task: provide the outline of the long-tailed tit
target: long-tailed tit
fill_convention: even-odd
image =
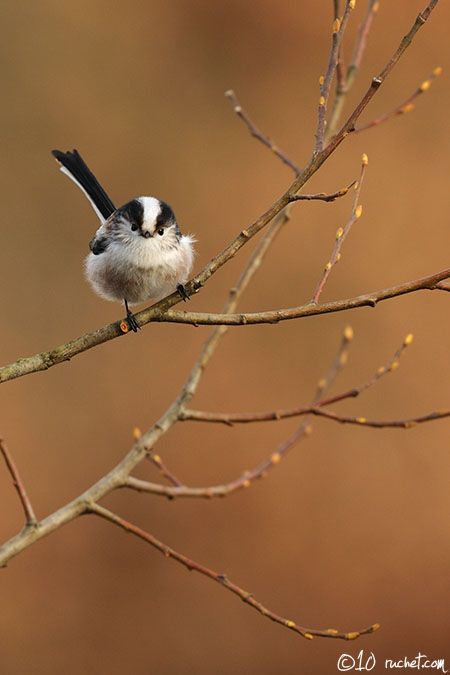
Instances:
[[[146,196],[133,199],[117,209],[76,150],[65,152],[53,149],[52,154],[61,165],[61,171],[70,177],[81,189],[89,199],[102,224],[89,244],[91,252],[86,259],[86,275],[95,292],[106,299],[124,301],[129,324],[134,333],[140,327],[130,309],[130,305],[153,299],[160,299],[177,289],[183,299],[189,299],[183,285],[187,279],[192,266],[194,253],[192,236],[181,235],[174,213],[168,204],[153,197]]]

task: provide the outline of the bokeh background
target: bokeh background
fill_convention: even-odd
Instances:
[[[103,502],[179,551],[227,575],[276,612],[310,628],[356,630],[378,621],[382,630],[354,643],[303,639],[258,615],[216,584],[169,561],[142,542],[96,518],[79,519],[19,555],[0,573],[0,670],[3,675],[105,673],[334,673],[339,654],[375,653],[379,673],[386,659],[414,658],[418,652],[449,661],[449,420],[436,421],[407,431],[363,429],[314,420],[314,432],[262,481],[226,499],[211,501],[168,500],[121,491]],[[313,143],[319,76],[324,72],[330,40],[333,2],[261,0],[257,3],[219,0],[108,1],[5,0],[1,6],[1,286],[2,308],[1,357],[3,364],[49,348],[122,317],[122,308],[95,297],[83,278],[82,263],[98,221],[83,196],[59,170],[49,150],[78,148],[118,205],[140,194],[154,194],[172,204],[183,231],[197,235],[197,271],[290,185],[291,171],[250,135],[223,95],[231,86],[256,124],[301,165],[308,159]],[[362,117],[364,122],[397,106],[440,64],[445,71],[411,113],[346,141],[309,185],[308,191],[335,191],[357,177],[362,151],[370,161],[361,197],[364,209],[322,298],[341,299],[436,272],[450,265],[448,166],[449,55],[448,34],[450,8],[442,2]],[[40,518],[73,499],[117,463],[131,447],[133,427],[148,428],[177,395],[209,328],[158,324],[92,350],[48,371],[7,383],[1,387],[1,431],[19,467]],[[356,400],[340,404],[338,411],[373,418],[406,418],[450,406],[448,339],[450,326],[449,295],[422,291],[366,309],[266,326],[231,329],[205,374],[194,403],[199,409],[234,411],[264,410],[308,403],[319,378],[329,370],[346,324],[356,331],[348,365],[332,389],[333,394],[364,381],[390,358],[409,331],[416,335],[398,370]],[[350,215],[351,199],[297,205],[290,225],[280,236],[240,307],[248,311],[294,306],[309,299],[333,245],[335,231]],[[156,449],[185,484],[200,486],[227,482],[262,461],[296,428],[296,420],[232,428],[182,423]],[[348,112],[412,24],[425,0],[400,0],[380,3],[360,77],[350,97]],[[256,242],[251,242],[190,303],[191,309],[218,311]],[[23,514],[5,467],[0,467],[0,533],[4,541],[22,528]],[[350,23],[344,49],[348,57],[366,5],[360,1]],[[137,473],[154,480],[159,476],[147,462]]]

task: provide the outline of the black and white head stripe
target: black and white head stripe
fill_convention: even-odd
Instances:
[[[101,221],[104,222],[116,209],[113,203],[85,163],[76,149],[72,151],[63,152],[58,150],[53,150],[52,154],[61,165],[61,171],[71,178],[85,194],[88,198]]]

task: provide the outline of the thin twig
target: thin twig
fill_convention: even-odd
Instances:
[[[263,616],[294,631],[306,639],[311,639],[315,637],[323,637],[347,640],[352,640],[362,635],[371,633],[379,629],[379,623],[362,630],[343,633],[333,629],[329,630],[317,630],[301,627],[294,622],[278,615],[267,608],[254,598],[252,594],[230,581],[226,575],[215,571],[199,563],[176,551],[162,542],[152,535],[114,513],[97,504],[92,504],[89,508],[90,512],[110,522],[143,540],[159,551],[167,558],[173,559],[188,569],[199,573],[218,583],[252,607]]]
[[[348,94],[357,76],[366,46],[368,36],[372,23],[374,17],[379,8],[379,4],[378,0],[369,0],[365,16],[359,28],[350,64],[344,77],[342,68],[339,69],[340,63],[338,60],[337,71],[336,93],[331,112],[327,124],[325,135],[325,139],[329,140],[335,132],[339,120]]]
[[[179,487],[183,486],[183,484],[168,468],[163,461],[160,456],[152,452],[147,455],[147,459],[157,466],[161,474],[174,486]]]
[[[232,102],[234,111],[245,123],[252,136],[259,140],[267,147],[284,163],[290,167],[297,176],[300,172],[300,170],[293,161],[288,158],[271,139],[263,135],[262,133],[253,123],[238,101],[233,90],[228,90],[224,95]]]
[[[393,118],[393,117],[407,113],[414,109],[413,101],[421,94],[429,90],[432,82],[435,79],[442,73],[442,67],[436,67],[431,75],[416,89],[414,93],[407,98],[404,102],[393,110],[367,123],[356,128],[354,133],[358,133],[379,125]]]
[[[398,368],[400,359],[405,350],[414,341],[411,333],[406,336],[401,345],[387,364],[378,368],[375,373],[361,384],[331,397],[323,398],[324,391],[328,388],[339,371],[347,361],[347,346],[353,338],[353,330],[348,325],[344,332],[340,349],[332,369],[327,377],[319,381],[317,391],[310,405],[287,409],[281,409],[269,411],[252,413],[219,413],[184,409],[180,416],[182,421],[193,421],[221,423],[231,426],[238,423],[247,423],[279,420],[311,414],[321,414],[321,410],[332,404],[351,398],[355,398],[372,386],[380,379]]]
[[[0,451],[4,458],[7,467],[11,475],[13,484],[17,491],[25,514],[27,526],[36,526],[37,520],[31,503],[26,492],[24,485],[21,479],[17,468],[9,452],[3,439],[0,439]]]
[[[171,499],[180,497],[201,498],[210,499],[216,497],[224,497],[239,490],[249,487],[256,480],[265,477],[268,470],[277,466],[285,454],[290,450],[301,440],[308,437],[312,428],[306,424],[302,424],[293,434],[273,451],[268,458],[252,469],[246,471],[236,479],[223,484],[205,487],[192,487],[183,485],[176,487],[164,486],[139,479],[129,476],[123,486],[139,491],[167,497]]]
[[[343,424],[349,424],[375,428],[396,428],[409,429],[426,422],[433,421],[446,418],[450,416],[450,410],[439,410],[423,415],[411,418],[394,420],[379,420],[369,419],[361,416],[355,417],[342,415],[317,407],[310,410],[313,415],[321,416]]]
[[[345,123],[337,134],[333,136],[319,156],[321,162],[330,153],[334,152],[336,148],[345,138],[350,133],[355,130],[355,123],[392,70],[396,65],[406,50],[411,44],[418,31],[425,23],[437,5],[439,0],[431,0],[420,14],[419,12],[413,25],[409,31],[402,39],[397,49],[377,76],[373,77],[369,87]],[[295,191],[296,180],[291,189]]]
[[[319,200],[327,202],[332,202],[341,197],[346,195],[351,187],[355,185],[356,181],[354,181],[346,187],[341,189],[336,192],[329,194],[324,193],[320,193],[309,195],[305,194],[293,195],[290,197],[290,201],[292,202],[304,200]]]
[[[326,115],[332,80],[335,73],[338,61],[341,42],[343,37],[350,13],[355,6],[357,0],[347,0],[345,9],[342,18],[336,17],[333,23],[332,36],[332,42],[327,69],[325,76],[320,79],[321,86],[317,118],[317,124],[315,136],[315,143],[314,154],[318,154],[323,150],[326,122]]]
[[[362,158],[362,165],[359,179],[355,185],[355,197],[351,216],[344,228],[339,227],[336,233],[336,238],[334,247],[330,258],[315,289],[311,302],[317,304],[324,287],[333,268],[341,258],[341,249],[345,240],[349,233],[352,226],[359,218],[363,209],[359,204],[359,197],[366,168],[368,162],[367,155],[364,154]]]
[[[167,468],[161,457],[153,452],[150,452],[146,457],[147,461],[148,460],[156,466],[161,474],[171,483],[175,486],[181,486],[182,482]],[[133,431],[133,436],[135,441],[141,440],[142,436],[142,432],[137,426]]]

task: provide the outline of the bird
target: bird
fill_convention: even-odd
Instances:
[[[85,261],[85,274],[94,291],[107,300],[124,302],[128,324],[135,333],[141,327],[128,306],[153,299],[158,300],[177,290],[184,302],[189,298],[184,285],[192,269],[194,254],[194,236],[182,234],[173,211],[167,203],[152,196],[137,197],[117,208],[88,167],[77,150],[69,151],[52,150],[52,154],[60,165],[60,170],[75,182],[89,200],[101,223],[89,245],[90,251]]]

